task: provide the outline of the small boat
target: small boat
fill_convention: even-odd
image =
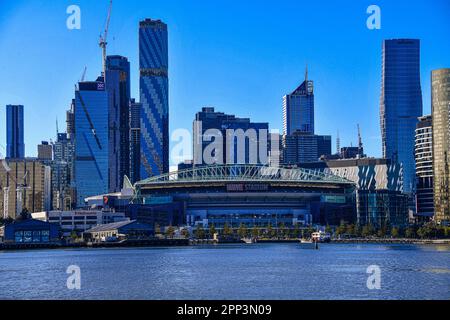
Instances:
[[[256,239],[252,238],[244,238],[240,239],[243,240],[241,241],[247,244],[251,244],[256,243]]]
[[[301,248],[308,249],[319,249],[318,242],[311,240],[313,239],[308,240],[306,239],[302,239],[301,238],[300,243]]]

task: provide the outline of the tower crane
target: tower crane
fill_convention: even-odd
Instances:
[[[112,0],[110,0],[110,3],[107,16],[105,27],[103,35],[100,35],[99,44],[99,45],[102,50],[102,59],[103,67],[102,72],[103,70],[103,76],[105,76],[106,68],[106,59],[107,53],[106,55],[107,39],[108,33],[111,15],[112,9]]]

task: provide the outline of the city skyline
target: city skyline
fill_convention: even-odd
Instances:
[[[205,73],[204,68],[210,65],[215,56],[210,51],[208,57],[204,57],[208,52],[203,53],[203,61],[198,62],[194,59],[192,66],[199,68],[200,74],[209,77],[214,76],[219,77],[208,86],[201,90],[202,95],[196,94],[189,94],[184,100],[189,102],[189,107],[183,107],[183,100],[180,101],[179,97],[193,90],[188,91],[181,90],[180,96],[180,84],[178,83],[180,74],[180,62],[185,59],[182,55],[187,53],[186,59],[194,53],[198,53],[197,49],[190,46],[193,52],[187,52],[181,48],[179,42],[192,41],[181,33],[180,27],[179,23],[183,22],[185,18],[182,13],[178,23],[176,19],[180,12],[169,14],[163,4],[155,5],[160,11],[156,10],[155,14],[151,14],[152,18],[161,19],[169,25],[169,41],[171,65],[171,84],[173,76],[175,85],[171,87],[171,118],[176,118],[171,122],[170,129],[171,132],[178,128],[186,128],[190,130],[190,122],[194,113],[204,106],[208,105],[212,105],[225,112],[230,113],[235,113],[239,116],[242,117],[251,115],[252,121],[259,122],[263,122],[271,119],[270,127],[274,129],[281,129],[282,119],[281,114],[282,96],[288,91],[290,87],[295,86],[303,76],[304,65],[308,62],[310,73],[309,77],[314,81],[318,91],[316,106],[318,116],[316,120],[316,126],[322,134],[332,134],[334,143],[335,131],[340,130],[341,145],[357,144],[356,124],[361,123],[363,137],[366,151],[369,156],[378,156],[381,152],[381,140],[377,118],[380,86],[378,81],[381,75],[381,40],[386,37],[390,38],[411,36],[416,37],[421,39],[423,53],[421,74],[422,78],[424,113],[430,113],[430,94],[429,75],[432,69],[436,69],[440,67],[444,67],[446,63],[444,56],[436,58],[437,52],[444,52],[447,45],[444,41],[441,45],[443,49],[435,49],[430,52],[432,46],[430,39],[438,37],[439,31],[434,36],[430,36],[430,29],[420,24],[412,26],[413,31],[404,32],[405,28],[401,25],[402,19],[410,18],[415,15],[419,14],[420,4],[410,9],[412,10],[400,18],[396,26],[397,32],[391,28],[388,32],[384,31],[392,21],[392,17],[389,12],[394,10],[391,4],[381,2],[382,16],[383,22],[381,30],[368,30],[365,25],[365,21],[367,17],[365,10],[368,6],[360,5],[356,6],[352,5],[351,15],[355,15],[355,10],[360,10],[361,14],[357,23],[356,18],[352,18],[352,22],[346,22],[346,28],[349,23],[355,23],[356,31],[343,35],[343,40],[348,40],[347,36],[356,35],[370,42],[369,49],[363,50],[368,56],[360,58],[371,58],[371,65],[366,65],[367,70],[362,69],[360,74],[353,73],[362,66],[355,62],[353,68],[346,67],[344,75],[339,64],[342,60],[337,53],[333,52],[334,57],[323,60],[324,62],[318,63],[319,59],[323,57],[323,52],[319,50],[316,59],[314,53],[309,53],[307,49],[304,53],[297,53],[290,48],[286,48],[283,54],[291,57],[286,59],[280,64],[282,70],[274,71],[274,63],[273,59],[269,59],[265,54],[255,56],[259,66],[268,66],[271,76],[269,79],[258,78],[258,73],[252,64],[245,68],[246,73],[242,73],[236,74],[240,81],[232,81],[235,85],[227,88],[219,85],[222,81],[218,78],[224,78],[230,81],[230,71],[226,70],[231,68],[226,62],[222,68],[212,68],[210,74]],[[40,115],[36,113],[36,108],[42,107],[42,100],[37,106],[39,99],[35,99],[36,102],[31,103],[26,101],[36,94],[34,89],[27,85],[28,91],[26,94],[27,98],[19,101],[10,98],[8,94],[0,94],[0,103],[1,107],[7,104],[15,103],[25,104],[25,144],[28,146],[26,156],[35,156],[36,152],[34,147],[43,140],[55,139],[53,126],[56,116],[61,120],[64,118],[64,114],[70,103],[72,97],[64,99],[65,102],[58,102],[58,106],[49,106],[49,112],[45,114],[45,119],[41,119],[43,124],[48,120],[51,125],[43,125],[36,133],[31,134],[30,123],[30,117],[35,117]],[[122,2],[116,0],[113,12],[111,39],[108,54],[119,54],[128,57],[131,63],[131,72],[132,92],[131,96],[138,98],[136,92],[139,86],[137,85],[138,77],[136,77],[138,59],[136,59],[137,51],[137,43],[136,34],[137,22],[141,17],[132,22],[128,22],[126,28],[123,27],[121,32],[117,32],[117,25],[120,17],[128,11],[133,9],[133,5],[129,4],[129,8]],[[73,83],[78,81],[84,65],[88,66],[87,78],[93,81],[101,68],[101,56],[100,51],[96,45],[95,41],[90,41],[91,37],[84,37],[88,39],[82,41],[86,43],[86,52],[81,51],[77,48],[74,52],[81,57],[74,62],[75,65],[80,65],[77,72],[70,73],[69,70],[74,70],[76,66],[66,66],[68,70],[64,70],[64,74],[66,78],[74,77],[73,79],[65,80],[63,85],[59,86],[57,92],[63,96],[69,96],[73,93],[73,89],[66,92],[65,87],[69,87],[73,88]],[[77,38],[82,34],[86,36],[86,32],[93,33],[95,28],[89,24],[99,25],[99,31],[104,21],[104,16],[106,12],[107,2],[99,4],[93,5],[81,2],[80,6],[85,14],[83,16],[84,21],[87,20],[79,31],[59,30],[56,35],[62,36],[58,33],[68,32],[63,35],[69,37],[74,36]],[[369,86],[370,88],[366,88],[365,94],[352,90],[352,86],[345,87],[352,91],[352,96],[347,98],[345,93],[338,96],[334,90],[343,91],[339,88],[341,84],[330,80],[335,77],[341,77],[344,84],[352,77],[351,82],[363,83],[359,88]],[[269,85],[258,95],[251,95],[250,99],[246,97],[243,99],[243,89],[262,85]],[[34,5],[26,5],[19,2],[16,6],[23,6],[14,17],[6,18],[10,27],[14,27],[14,19],[22,13]],[[120,38],[117,33],[122,34],[122,39],[126,33],[133,45],[126,46],[120,45],[115,37]],[[355,106],[356,104],[361,105],[360,98],[367,99],[366,103],[371,106],[367,112],[360,112]],[[240,55],[240,59],[248,59],[250,58],[241,52],[237,52],[233,53],[226,50],[223,57],[236,57]],[[267,112],[261,114],[255,111],[259,100],[266,100],[264,102]],[[341,104],[343,99],[356,100],[349,106],[349,112],[342,112],[343,107]],[[333,119],[341,117],[335,113],[341,113],[348,119],[348,123],[345,125],[338,126],[339,121]],[[230,51],[237,45],[242,45],[242,36],[238,36],[235,42],[230,41]],[[251,28],[245,34],[258,38],[262,34]],[[10,91],[12,95],[22,92],[22,95],[26,95],[21,90],[21,86],[18,84],[14,90],[9,90],[5,89],[6,92]],[[330,12],[335,9],[333,4],[329,4],[324,14],[328,18],[330,18]],[[186,83],[188,88],[193,85],[202,83],[207,80],[197,77],[193,84]],[[55,5],[45,4],[52,10],[60,10],[65,5]],[[433,9],[427,8],[422,14],[438,13],[437,6]],[[90,17],[91,12],[82,9],[87,7],[95,10],[97,15],[95,18]],[[369,70],[377,70],[376,73],[371,73],[369,83],[364,81]],[[346,45],[349,45],[347,54],[352,54],[361,53],[361,50],[352,53],[350,43],[346,41]],[[206,7],[207,10],[202,12],[205,14],[220,4],[215,4]],[[259,41],[250,41],[249,48],[254,53],[254,47],[250,47],[250,44],[258,46]],[[184,71],[191,68],[190,64],[181,69],[181,77],[185,76]],[[81,61],[87,52],[91,53],[89,61]],[[280,33],[280,41],[291,31],[287,28],[285,33]],[[17,75],[20,75],[22,66],[18,66],[11,62],[10,64],[18,69]],[[220,20],[211,26],[220,26],[225,20]],[[5,141],[4,132],[0,132],[0,141]],[[136,11],[143,15],[147,8],[142,8]],[[13,78],[9,83],[14,83],[14,78],[6,71],[7,78]],[[278,76],[283,78],[276,86],[273,82],[276,82]],[[190,24],[189,33],[196,31],[194,27]],[[231,35],[225,30],[219,30],[228,37]],[[206,38],[210,41],[217,40],[210,35]],[[445,26],[448,22],[434,19]],[[311,47],[323,49],[323,45],[319,46],[316,44]],[[0,112],[0,121],[3,121],[4,112]],[[294,6],[296,5],[287,1],[285,6]],[[61,20],[64,22],[67,15],[62,14]],[[45,22],[46,26],[50,25],[55,21]],[[317,43],[324,38],[316,37]],[[336,40],[329,38],[329,41],[333,44]],[[60,99],[47,99],[50,101],[60,101]],[[267,40],[277,41],[271,36]],[[0,39],[1,44],[8,39]],[[214,48],[213,53],[217,54],[217,48]],[[337,66],[330,63],[333,59]],[[4,87],[11,88],[6,82]],[[241,99],[238,104],[232,102]],[[206,35],[200,32],[199,35],[205,37]],[[240,66],[246,65],[241,60]],[[54,111],[55,117],[48,116],[53,113]],[[15,7],[10,4],[6,6],[11,6],[11,10]],[[306,37],[312,37],[314,32]],[[243,74],[248,74],[248,80]],[[100,32],[95,32],[92,36],[96,35]],[[39,84],[39,88],[46,85]],[[440,4],[445,7],[444,1]],[[339,72],[332,73],[333,69]],[[230,69],[234,71],[235,65]],[[64,23],[60,28],[65,28]],[[170,32],[172,27],[175,32]],[[330,77],[329,81],[323,80]],[[264,14],[261,10],[258,14]],[[434,58],[430,59],[430,53]],[[48,58],[40,56],[44,60]],[[432,59],[436,63],[430,63]],[[336,21],[331,18],[330,22]],[[269,48],[267,53],[272,52]],[[302,26],[302,21],[300,21],[300,27]],[[224,49],[221,45],[218,48]],[[283,70],[288,67],[290,70]],[[59,69],[56,65],[54,69]],[[242,14],[239,10],[238,15]],[[197,89],[192,92],[198,92]],[[237,21],[242,24],[241,20]],[[241,10],[245,10],[245,6]],[[77,36],[76,32],[80,32]],[[278,92],[282,89],[282,93]],[[183,119],[187,116],[187,120]],[[17,7],[14,8],[17,12]]]

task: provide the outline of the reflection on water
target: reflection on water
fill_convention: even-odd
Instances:
[[[232,244],[174,248],[140,248],[21,251],[0,253],[0,298],[7,299],[245,299],[450,299],[450,246],[436,245],[322,244],[319,250],[302,250],[299,244],[256,244],[250,245]],[[67,277],[66,270],[71,264],[81,268],[81,290],[68,290],[66,285]],[[367,285],[367,268],[373,265],[379,266],[381,271],[381,290],[368,290]]]

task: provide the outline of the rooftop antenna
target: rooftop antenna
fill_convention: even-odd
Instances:
[[[58,137],[59,132],[58,119],[56,116],[56,131]]]
[[[357,127],[358,131],[358,153],[360,157],[363,157],[363,145],[361,133],[360,126],[358,123]]]
[[[305,81],[308,81],[308,66],[306,63],[305,72]]]
[[[337,132],[336,146],[337,150],[337,154],[339,155],[341,150],[340,149],[340,140],[339,129]]]

